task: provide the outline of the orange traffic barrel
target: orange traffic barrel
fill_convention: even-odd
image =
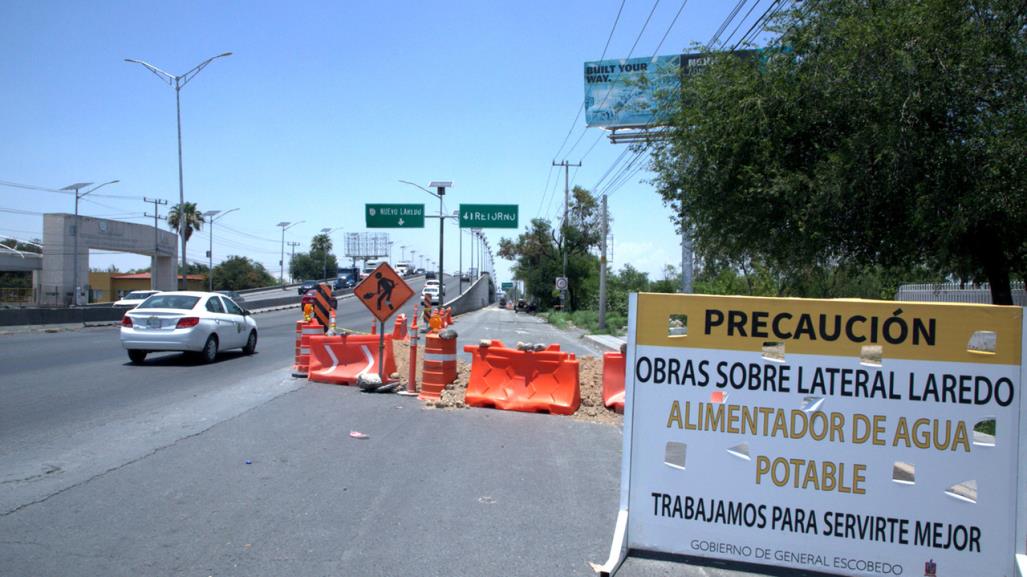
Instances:
[[[307,323],[301,321],[297,321],[296,331],[295,356],[295,361],[292,370],[292,377],[305,378],[308,376],[310,359],[310,346],[309,341],[311,336],[319,336],[324,334],[323,328],[318,322],[315,317],[311,322]]]
[[[457,376],[456,361],[456,337],[454,333],[450,339],[434,334],[428,334],[426,337],[422,376],[421,391],[419,397],[423,400],[436,400],[441,398],[441,394],[446,385],[454,382]]]

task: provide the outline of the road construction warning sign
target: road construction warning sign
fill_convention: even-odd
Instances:
[[[387,263],[382,263],[367,277],[354,287],[354,293],[379,321],[384,322],[409,299],[415,293]]]
[[[602,569],[613,568],[624,551],[637,550],[731,560],[834,574],[882,577],[918,575],[996,577],[1016,575],[1027,546],[1027,427],[1024,422],[1024,308],[982,305],[639,294],[630,296],[621,510],[610,560]]]

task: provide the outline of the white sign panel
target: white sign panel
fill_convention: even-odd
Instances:
[[[1021,427],[1023,363],[1023,308],[1014,307],[640,294],[632,297],[626,383],[623,513],[627,513],[624,548],[779,566],[840,575],[1000,577],[1016,576],[1015,555],[1025,553],[1024,501],[1027,491],[1021,465],[1024,437]],[[673,320],[687,325],[687,331],[668,329]]]

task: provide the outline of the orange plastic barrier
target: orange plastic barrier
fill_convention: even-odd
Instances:
[[[296,328],[295,357],[295,361],[292,370],[292,377],[305,378],[308,376],[309,361],[310,356],[309,339],[314,336],[324,335],[323,327],[319,324],[315,318],[311,322],[297,321]]]
[[[556,414],[573,414],[580,404],[579,363],[573,354],[561,351],[557,343],[542,351],[523,351],[504,347],[502,341],[492,340],[490,346],[466,345],[463,350],[473,354],[470,378],[464,400],[468,405],[529,412],[546,412]]]
[[[444,339],[434,334],[427,334],[423,362],[421,392],[419,396],[420,400],[439,400],[446,385],[455,381],[457,376],[456,361],[456,339]]]
[[[603,356],[603,370],[602,393],[605,406],[619,413],[623,413],[624,409],[625,385],[625,355],[620,353],[606,352]]]
[[[375,335],[362,335],[351,334],[335,336],[315,336],[310,339],[309,381],[333,384],[355,385],[360,376],[366,374],[382,374],[383,383],[396,382],[388,377],[397,371],[397,366],[393,355],[391,335],[385,335],[384,364],[384,371],[379,372],[378,359],[379,336]]]
[[[406,317],[405,313],[401,313],[396,319],[394,325],[394,329],[391,337],[395,340],[405,340],[408,338],[406,321]]]

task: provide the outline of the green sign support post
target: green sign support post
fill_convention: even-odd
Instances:
[[[423,204],[365,204],[365,224],[367,228],[424,228],[425,209]]]
[[[518,221],[519,205],[493,204],[460,204],[459,215],[460,228],[518,228]]]

